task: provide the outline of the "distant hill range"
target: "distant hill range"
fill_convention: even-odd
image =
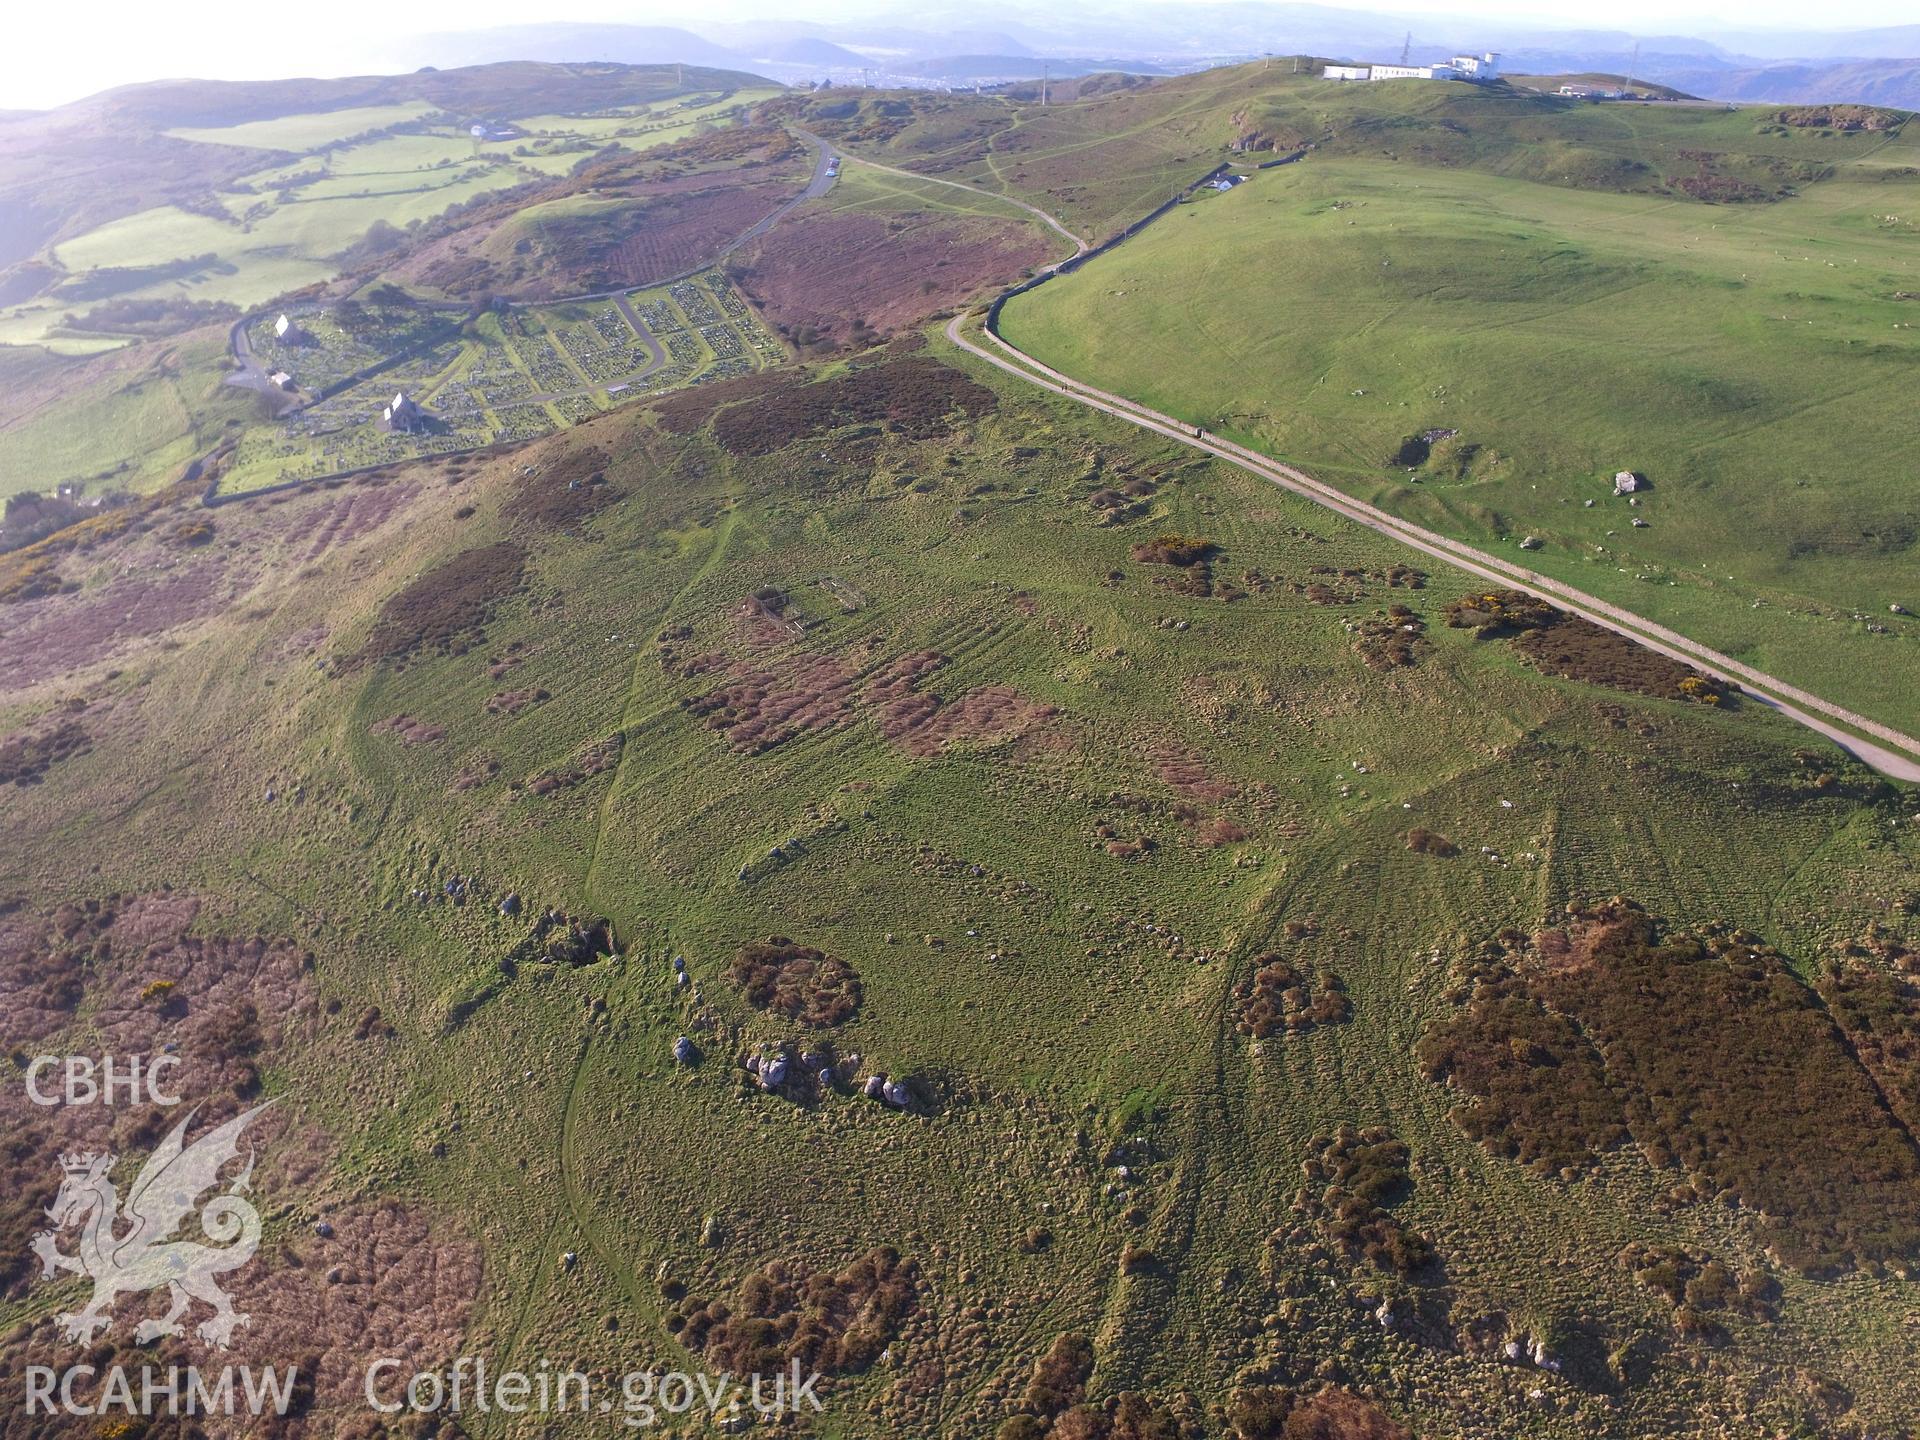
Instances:
[[[871,65],[870,58],[827,40],[816,37],[802,37],[773,47],[764,58],[779,63],[813,66],[854,68]]]
[[[534,24],[417,36],[405,41],[394,67],[472,65],[510,59],[638,64],[685,63],[752,71],[786,83],[970,84],[1113,71],[1155,76],[1270,55],[1312,54],[1364,61],[1396,60],[1409,40],[1412,59],[1423,64],[1463,51],[1500,50],[1508,72],[1540,74],[1616,73],[1708,98],[1781,103],[1854,102],[1920,109],[1920,24],[1856,30],[1730,31],[1696,35],[1641,34],[1599,29],[1547,29],[1506,19],[1418,16],[1290,3],[1152,3],[1109,8],[1068,3],[1042,11],[983,0],[964,27],[941,25],[951,11],[879,13],[869,20],[832,25],[800,21],[703,25],[699,33],[683,27],[609,24]]]
[[[734,68],[744,65],[746,56],[683,28],[666,26],[570,23],[537,23],[464,31],[437,32],[413,37],[404,44],[408,60],[441,68],[474,66],[507,61],[538,61],[559,63],[612,62],[627,65],[679,64]]]
[[[1824,63],[1782,64],[1740,69],[1690,69],[1684,66],[1662,67],[1652,76],[1679,89],[1718,99],[1736,101],[1804,103],[1854,102],[1920,111],[1920,60],[1860,60]]]
[[[930,81],[965,85],[1040,77],[1044,73],[1068,78],[1112,70],[1154,76],[1193,66],[1171,66],[1140,54],[1033,50],[1012,36],[996,32],[925,33],[886,25],[834,38],[781,26],[715,28],[729,38],[724,44],[678,27],[608,24],[536,24],[424,35],[409,41],[397,69],[427,62],[441,67],[482,65],[511,59],[553,62],[608,62],[626,65],[688,64],[747,70],[785,83],[834,82],[908,83]]]
[[[284,115],[419,101],[457,112],[509,119],[550,111],[557,89],[581,108],[646,103],[691,90],[741,89],[765,84],[762,76],[694,63],[641,66],[523,60],[452,69],[426,68],[399,74],[271,81],[161,80],[112,89],[55,110],[15,115],[4,134],[41,135],[117,123],[141,130],[232,125]],[[0,133],[0,156],[6,152],[5,135]]]
[[[1046,74],[1056,78],[1071,78],[1116,71],[1140,75],[1163,75],[1175,72],[1165,66],[1139,59],[1090,59],[1056,58],[1010,55],[959,55],[916,62],[908,69],[911,74],[958,84],[1036,79]]]
[[[1516,74],[1557,74],[1598,73],[1628,75],[1644,86],[1650,82],[1704,98],[1761,103],[1862,103],[1920,111],[1920,59],[1817,59],[1763,62],[1752,57],[1730,56],[1708,46],[1692,52],[1663,52],[1646,46],[1636,58],[1631,50],[1594,47],[1570,50],[1521,48],[1504,53],[1506,71]]]
[[[1411,14],[1253,0],[1064,0],[1043,8],[979,0],[966,8],[876,9],[861,20],[830,24],[799,18],[737,22],[698,20],[698,29],[669,25],[555,22],[411,33],[393,25],[346,46],[344,63],[263,51],[253,63],[230,57],[234,72],[271,80],[288,64],[350,65],[363,76],[519,62],[686,66],[757,75],[781,82],[955,87],[1107,72],[1157,76],[1262,58],[1307,55],[1363,62],[1395,61],[1405,49],[1417,64],[1461,54],[1498,50],[1509,74],[1623,74],[1707,98],[1776,103],[1865,103],[1920,110],[1920,23],[1860,29],[1712,30],[1692,35],[1561,28],[1494,16]],[[373,85],[375,81],[287,82]]]

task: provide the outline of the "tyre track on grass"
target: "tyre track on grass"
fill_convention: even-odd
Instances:
[[[656,652],[642,640],[637,646],[628,681],[619,730],[623,742],[598,811],[592,844],[582,878],[583,892],[590,898],[593,893],[593,876],[600,857],[613,806],[628,759],[628,738],[635,725],[648,664],[656,661]],[[694,573],[661,608],[647,633],[656,636],[661,626],[670,622],[684,598],[704,582],[723,560],[740,519],[738,497],[730,493],[721,497],[725,509],[715,526],[708,552]],[[695,443],[691,440],[684,444],[660,478],[673,476]]]
[[[558,1152],[562,1196],[574,1225],[606,1274],[623,1290],[637,1317],[649,1314],[643,1288],[634,1272],[619,1259],[612,1244],[601,1233],[600,1221],[591,1198],[583,1191],[573,1159],[584,1080],[592,1050],[592,1030],[582,1037],[565,1099]]]
[[[1075,246],[1075,259],[1085,254],[1091,249],[1087,242],[1046,211],[1010,195],[999,194],[982,187],[884,164],[841,150],[836,150],[819,136],[794,125],[792,132],[807,143],[820,147],[822,152],[882,172],[925,184],[934,184],[970,192],[1023,211],[1040,221]]]

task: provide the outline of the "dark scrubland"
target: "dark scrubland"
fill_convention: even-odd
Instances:
[[[464,654],[484,639],[485,629],[500,602],[520,588],[526,552],[522,546],[503,541],[459,553],[396,593],[383,605],[360,653],[362,659],[401,662],[425,650],[446,654]]]
[[[858,1373],[873,1366],[918,1303],[918,1267],[885,1247],[872,1250],[838,1273],[775,1262],[747,1278],[736,1296],[727,1301],[682,1300],[668,1326],[683,1342],[731,1373],[773,1375],[786,1372],[794,1359],[800,1362],[803,1375],[815,1372],[829,1378]],[[685,1288],[669,1279],[668,1290]]]
[[[178,1057],[166,1083],[186,1102],[176,1111],[140,1104],[37,1106],[16,1082],[0,1095],[7,1131],[0,1292],[11,1305],[44,1286],[28,1240],[50,1225],[44,1209],[60,1185],[63,1152],[115,1152],[122,1197],[137,1164],[192,1109],[189,1140],[271,1097],[284,1067],[301,1054],[347,1059],[345,1018],[316,992],[317,954],[287,938],[247,933],[199,895],[159,892],[77,899],[48,908],[11,901],[0,915],[0,1023],[19,1054]],[[270,1429],[289,1440],[338,1434],[357,1422],[365,1367],[401,1332],[441,1347],[457,1343],[479,1292],[479,1253],[466,1235],[405,1203],[328,1193],[323,1177],[337,1161],[336,1141],[282,1097],[248,1129],[254,1191],[329,1217],[325,1227],[271,1232],[256,1261],[227,1283],[237,1308],[253,1317],[223,1352],[191,1334],[142,1345],[130,1333],[143,1308],[135,1295],[120,1297],[121,1322],[81,1353],[95,1366],[121,1365],[137,1377],[143,1366],[296,1365],[302,1372],[295,1403]],[[0,1339],[0,1367],[17,1376],[25,1365],[73,1365],[75,1351],[43,1325],[21,1324]],[[101,1433],[89,1416],[52,1416],[36,1433],[63,1436]],[[59,1238],[64,1252],[76,1249],[70,1233]]]
[[[1781,1261],[1807,1273],[1920,1265],[1920,1229],[1907,1217],[1920,1185],[1920,1149],[1857,1054],[1849,1023],[1875,1042],[1877,1020],[1898,1039],[1904,1010],[1859,987],[1856,1001],[1831,1012],[1769,945],[1732,926],[1680,931],[1626,901],[1573,910],[1566,925],[1543,931],[1518,950],[1497,946],[1467,972],[1461,1017],[1438,1022],[1421,1041],[1420,1059],[1430,1077],[1449,1080],[1471,1097],[1455,1116],[1485,1143],[1547,1172],[1578,1170],[1630,1138],[1656,1167],[1674,1169],[1700,1199],[1720,1199],[1752,1211],[1758,1237]]]
[[[1385,1270],[1404,1277],[1416,1275],[1434,1262],[1435,1252],[1431,1239],[1406,1225],[1393,1211],[1411,1193],[1410,1149],[1383,1126],[1357,1128],[1349,1125],[1314,1140],[1302,1165],[1303,1181],[1294,1206],[1330,1243]]]
[[[1558,676],[1650,696],[1719,705],[1738,694],[1738,687],[1638,643],[1628,637],[1561,610],[1526,592],[1503,590],[1462,598],[1447,609],[1447,624],[1484,637],[1510,638],[1531,664]]]
[[[1255,957],[1253,972],[1234,987],[1240,1005],[1239,1031],[1255,1039],[1264,1039],[1278,1031],[1299,1031],[1348,1019],[1352,1008],[1339,975],[1325,968],[1312,977],[1302,973],[1278,954]]]
[[[9,736],[0,741],[0,785],[27,786],[42,783],[51,768],[91,748],[91,739],[84,725],[70,716],[63,716],[43,730]]]
[[[882,364],[866,363],[811,383],[784,374],[713,397],[723,406],[712,420],[714,439],[733,456],[763,456],[794,442],[849,425],[884,424],[892,433],[911,439],[929,438],[957,418],[974,418],[996,407],[996,394],[955,369],[927,358],[911,357]],[[692,428],[706,420],[706,406],[697,398],[665,410],[662,418],[668,426]],[[746,403],[727,403],[737,393],[752,398]]]

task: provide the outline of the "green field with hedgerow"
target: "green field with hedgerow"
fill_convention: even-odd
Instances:
[[[562,181],[584,161],[609,151],[633,157],[732,126],[777,91],[746,76],[699,70],[676,92],[669,66],[634,70],[626,89],[645,102],[605,104],[580,93],[580,112],[524,114],[530,102],[504,74],[454,109],[411,98],[389,104],[295,111],[229,125],[175,125],[160,132],[160,139],[206,160],[208,182],[146,206],[112,205],[112,218],[92,227],[72,227],[19,272],[19,287],[0,282],[0,345],[39,345],[61,354],[84,355],[126,344],[166,319],[176,331],[210,319],[235,320],[241,311],[394,256],[424,228],[506,192]],[[69,181],[53,179],[35,203],[52,209]],[[546,108],[572,94],[564,85],[550,84],[535,102]]]
[[[1587,189],[1390,159],[1316,155],[1182,207],[1112,252],[1006,306],[1003,333],[1045,362],[1296,463],[1399,515],[1517,557],[1524,541],[1527,563],[1904,730],[1920,724],[1913,456],[1920,439],[1910,395],[1920,368],[1920,183],[1920,134],[1908,126],[1847,171],[1776,203],[1725,204]],[[1615,472],[1635,471],[1648,487],[1631,501],[1612,495]],[[1715,123],[1752,130],[1764,117],[1751,111]]]
[[[228,371],[224,330],[203,330],[138,351],[125,351],[79,362],[27,348],[0,352],[0,379],[6,384],[6,400],[0,404],[0,498],[26,491],[45,493],[76,483],[100,492],[149,491],[177,480],[193,460],[229,436],[268,418],[255,395],[222,384]]]

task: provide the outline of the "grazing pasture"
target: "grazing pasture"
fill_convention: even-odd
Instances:
[[[0,497],[28,490],[48,493],[63,485],[82,484],[91,495],[113,490],[143,492],[175,479],[194,456],[211,448],[233,427],[261,419],[253,396],[221,384],[226,372],[224,330],[198,332],[142,350],[77,360],[26,348],[0,356],[5,395],[0,400]]]
[[[1010,303],[1005,335],[1050,364],[1287,459],[1385,508],[1475,543],[1527,549],[1526,563],[1672,626],[1708,644],[1911,732],[1920,722],[1920,625],[1889,607],[1915,608],[1911,456],[1919,437],[1907,398],[1920,362],[1920,311],[1897,295],[1920,289],[1920,188],[1841,177],[1774,204],[1701,205],[1371,159],[1313,158],[1180,208],[1107,255]],[[1612,477],[1628,469],[1648,480],[1640,494],[1616,497]],[[1879,142],[1920,159],[1920,132]]]
[[[420,120],[435,109],[425,102],[415,101],[280,116],[223,127],[176,127],[163,132],[174,138],[205,144],[229,145],[300,154],[321,150],[372,131],[388,129],[397,124]]]
[[[83,360],[0,350],[0,460],[79,473],[126,447],[220,440],[211,511],[194,485],[155,490],[0,553],[0,1019],[17,1049],[179,1050],[189,1095],[223,1115],[261,1095],[280,1100],[253,1183],[268,1227],[236,1357],[312,1370],[287,1440],[367,1431],[363,1349],[405,1336],[423,1363],[481,1353],[492,1368],[820,1369],[818,1431],[851,1440],[1502,1440],[1907,1434],[1917,1427],[1919,856],[1912,798],[1773,712],[1216,459],[969,359],[932,323],[1038,238],[992,199],[860,172],[724,262],[672,278],[663,235],[618,234],[647,278],[531,296],[485,248],[528,211],[581,276],[621,212],[733,187],[798,187],[803,152],[774,125],[725,127],[535,178],[578,140],[534,134],[473,149],[411,120],[218,202],[235,227],[310,226],[394,183],[525,177],[463,211],[355,242],[348,279],[252,314],[239,347],[294,388],[215,386],[228,319]],[[1857,143],[1863,173],[1898,135],[1843,140],[1698,110],[1642,119],[1451,87],[1332,87],[1257,66],[1149,85],[1097,76],[1069,103],[859,93],[792,97],[841,143],[985,177],[1095,232],[1139,216],[1167,175],[1288,149],[1313,117],[1314,155],[1200,202],[1005,308],[1009,331],[1230,434],[1278,447],[1358,490],[1485,528],[1597,589],[1579,542],[1615,544],[1642,589],[1721,624],[1726,582],[1638,546],[1684,543],[1746,583],[1809,514],[1732,466],[1815,462],[1786,432],[1835,421],[1786,403],[1763,307],[1805,305],[1821,322],[1782,347],[1871,452],[1816,490],[1844,529],[1896,494],[1882,447],[1900,334],[1867,345],[1903,224],[1903,167],[1801,185],[1791,165]],[[146,1153],[159,1124],[125,1108],[55,1119],[12,1085],[0,1243],[0,1369],[56,1360],[48,1319],[84,1293],[78,1278],[33,1281],[30,1249],[70,1142]],[[490,67],[489,116],[665,111],[619,66]],[[25,306],[96,295],[63,344],[152,330],[133,227]],[[1717,249],[1819,213],[1840,241],[1736,289]],[[294,82],[304,112],[430,95],[451,114],[477,105],[467,79]],[[1744,126],[1749,149],[1679,171],[1625,151]],[[145,193],[107,219],[193,234],[194,195]],[[1758,538],[1748,561],[1707,523],[1710,493]],[[870,295],[825,261],[838,242],[875,257]],[[140,1358],[129,1313],[89,1357]],[[822,312],[862,310],[823,338],[803,285],[818,266]],[[79,510],[53,498],[14,507],[23,526]],[[50,1415],[48,1440],[95,1433],[95,1417]],[[1602,402],[1609,385],[1642,413],[1627,431]],[[61,448],[69,412],[102,439]]]

